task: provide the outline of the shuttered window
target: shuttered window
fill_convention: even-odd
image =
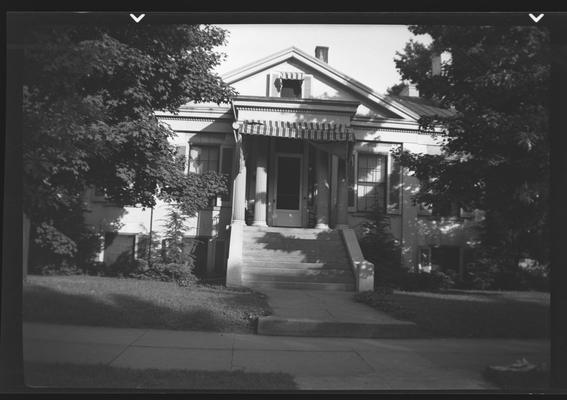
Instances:
[[[358,210],[367,212],[372,211],[377,208],[383,210],[385,203],[386,167],[386,155],[378,154],[369,154],[361,153],[358,155],[357,178],[357,206]]]
[[[190,149],[189,166],[189,171],[194,173],[201,174],[210,171],[219,171],[219,146],[200,146],[192,145]]]
[[[186,150],[187,146],[185,145],[177,145],[176,147],[175,145],[176,153],[176,159],[179,163],[179,167],[184,171],[186,170],[187,164],[187,152]]]

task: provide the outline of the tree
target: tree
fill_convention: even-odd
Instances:
[[[146,25],[142,27],[128,24],[107,26],[35,26],[26,32],[23,99],[24,133],[24,211],[32,220],[37,242],[51,251],[71,255],[76,252],[77,236],[63,221],[61,216],[82,208],[84,191],[93,185],[105,191],[110,201],[118,206],[137,205],[148,207],[154,206],[156,196],[171,200],[180,199],[191,203],[185,210],[193,214],[202,203],[203,191],[187,190],[193,187],[205,188],[206,195],[216,190],[223,193],[223,183],[220,177],[215,178],[212,185],[206,182],[207,176],[187,176],[177,167],[174,148],[168,142],[174,133],[157,121],[153,111],[162,110],[174,112],[187,101],[226,103],[235,92],[211,70],[223,57],[213,49],[225,42],[225,31],[214,26],[164,25]]]
[[[522,257],[534,258],[543,263],[547,262],[549,153],[548,134],[548,101],[550,70],[550,48],[549,33],[545,28],[518,26],[410,26],[410,31],[416,35],[429,34],[433,41],[427,46],[411,40],[395,59],[396,66],[403,78],[416,83],[421,94],[444,107],[454,107],[455,115],[450,118],[422,118],[420,123],[425,129],[436,123],[443,127],[443,155],[399,154],[401,163],[413,171],[422,184],[415,200],[428,204],[453,201],[466,208],[485,210],[486,217],[482,225],[482,247],[490,257],[508,268],[515,268]],[[431,75],[431,56],[445,51],[451,53],[451,61],[443,64],[441,74]]]
[[[404,83],[398,83],[400,84],[395,84],[390,87],[389,86],[386,90],[386,93],[389,95],[399,95],[403,89],[404,89],[405,85]]]

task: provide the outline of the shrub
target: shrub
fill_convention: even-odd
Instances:
[[[59,264],[49,264],[41,266],[36,268],[34,272],[36,272],[42,275],[61,275],[65,276],[82,274],[84,272],[73,264],[68,264],[64,262]]]
[[[478,252],[476,261],[467,264],[463,279],[458,282],[459,287],[466,289],[491,290],[530,290],[549,291],[549,270],[548,265],[543,265],[535,262],[522,267],[522,264],[514,265],[506,265],[504,261],[485,256],[483,252]]]
[[[430,291],[434,292],[451,288],[455,286],[455,283],[451,276],[445,273],[439,271],[425,272],[414,272],[408,271],[400,274],[400,280],[398,283],[398,288],[407,291]]]
[[[399,243],[390,231],[388,217],[378,209],[376,208],[370,220],[361,224],[361,233],[359,242],[364,258],[374,264],[374,276],[375,288],[379,285],[394,287],[399,280],[399,277],[402,272],[401,265],[401,248]]]
[[[158,264],[154,266],[153,271],[159,271],[160,276],[165,277],[165,280],[177,282],[180,286],[189,286],[197,282],[197,278],[194,274],[194,265],[187,263],[169,263],[165,264]]]

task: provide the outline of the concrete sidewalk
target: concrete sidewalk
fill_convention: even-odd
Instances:
[[[398,320],[386,314],[354,300],[355,291],[330,291],[275,289],[262,289],[273,312],[271,316],[259,318],[258,327],[258,334],[267,335],[358,338],[404,338],[423,337],[423,334],[413,322]]]
[[[385,390],[406,390],[494,389],[481,376],[483,369],[489,364],[504,365],[524,357],[533,363],[549,362],[549,342],[542,340],[402,339],[360,339],[265,336],[227,333],[111,328],[24,323],[24,360],[49,363],[63,362],[81,364],[103,364],[116,367],[203,370],[242,370],[246,372],[283,372],[293,375],[300,389]]]

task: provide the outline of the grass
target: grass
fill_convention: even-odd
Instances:
[[[25,364],[25,377],[26,385],[31,387],[101,389],[157,389],[210,390],[292,390],[297,388],[292,376],[284,373],[248,373],[241,371],[208,371],[137,369],[119,368],[102,365],[47,364],[30,362]]]
[[[452,290],[441,293],[395,291],[391,294],[367,292],[356,295],[357,300],[370,305],[396,318],[414,322],[426,333],[434,337],[483,338],[550,338],[549,293],[535,292],[491,291],[476,291]]]
[[[36,276],[30,275],[24,285],[23,315],[26,322],[36,322],[131,328],[148,328],[246,333],[254,332],[257,316],[269,315],[271,311],[263,294],[246,289],[231,289],[221,286],[211,286],[199,285],[188,287],[180,287],[176,283],[145,280],[99,277],[82,275],[66,276]]]

